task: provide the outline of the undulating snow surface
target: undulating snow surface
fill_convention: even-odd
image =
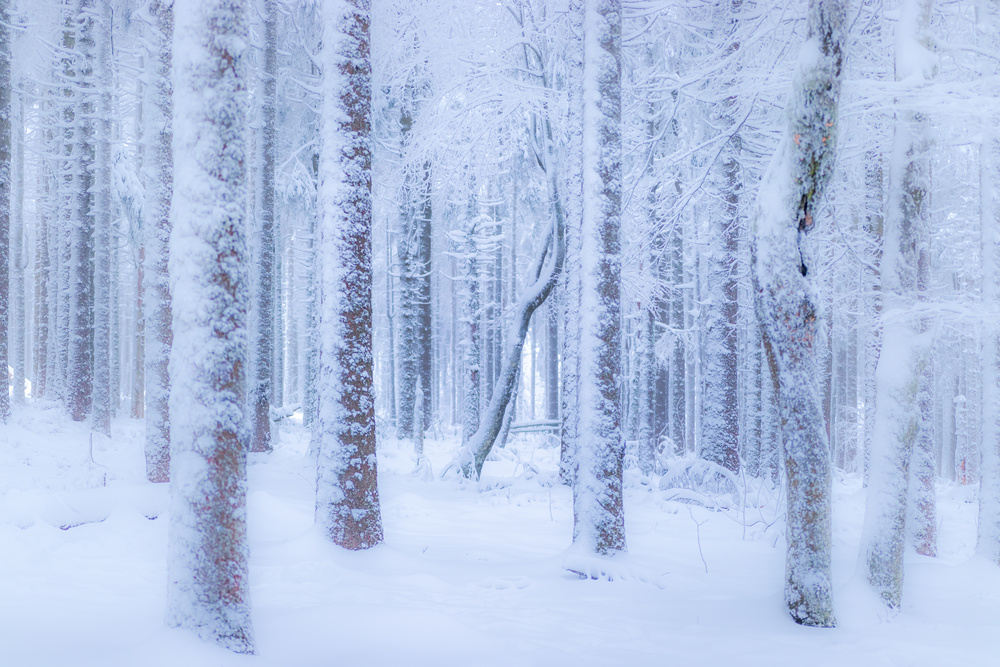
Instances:
[[[87,428],[65,420],[58,409],[33,406],[15,413],[11,424],[0,429],[0,666],[134,666],[305,665],[613,665],[990,666],[1000,661],[1000,569],[975,555],[975,488],[939,486],[940,558],[908,555],[902,612],[888,615],[854,571],[865,501],[859,478],[836,478],[834,498],[834,579],[838,629],[797,627],[787,616],[782,598],[784,548],[778,498],[766,490],[746,499],[754,509],[714,511],[666,498],[696,496],[659,490],[626,472],[626,521],[630,554],[608,565],[616,580],[581,580],[563,568],[572,530],[571,490],[555,483],[558,451],[541,436],[518,436],[487,465],[480,485],[414,475],[410,444],[383,437],[378,453],[386,544],[356,554],[330,546],[313,526],[315,476],[305,428],[285,422],[273,454],[249,457],[249,519],[251,593],[258,654],[240,657],[165,626],[167,487],[144,482],[141,421],[116,420],[111,441],[94,435],[92,462]],[[424,446],[436,472],[454,457],[458,439],[430,435]]]

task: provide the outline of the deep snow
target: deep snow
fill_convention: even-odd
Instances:
[[[1000,664],[1000,569],[974,554],[975,488],[939,485],[940,557],[933,559],[908,553],[903,608],[887,614],[855,573],[865,496],[858,477],[836,478],[834,496],[834,592],[838,629],[799,628],[787,617],[782,600],[784,544],[776,508],[783,501],[767,490],[747,498],[757,509],[716,511],[680,502],[631,473],[626,478],[626,518],[629,555],[603,566],[615,579],[582,580],[564,568],[581,560],[568,552],[572,527],[571,490],[555,484],[557,450],[538,436],[520,436],[487,467],[480,485],[416,474],[409,443],[381,438],[379,468],[386,544],[369,551],[350,554],[325,542],[313,527],[314,476],[305,429],[291,421],[283,423],[272,455],[251,455],[249,470],[250,576],[257,656],[236,656],[165,625],[167,487],[143,480],[142,421],[116,420],[111,442],[95,435],[91,462],[88,428],[62,418],[59,408],[34,405],[16,411],[10,426],[0,428],[0,665],[202,666],[235,665],[619,665],[986,666]],[[435,472],[442,470],[458,449],[455,437],[429,438],[424,445]]]

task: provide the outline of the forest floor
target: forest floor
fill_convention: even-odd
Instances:
[[[780,497],[764,487],[728,509],[714,509],[670,499],[674,494],[630,471],[626,481],[626,518],[629,554],[606,563],[589,563],[570,552],[573,507],[570,489],[555,483],[558,451],[541,436],[518,436],[475,484],[439,475],[458,447],[454,437],[431,438],[426,445],[431,468],[416,469],[409,442],[383,438],[378,461],[386,544],[355,554],[330,546],[313,527],[314,473],[305,429],[289,420],[282,424],[273,454],[250,456],[248,509],[252,602],[258,654],[238,657],[164,625],[168,487],[144,482],[141,421],[118,419],[112,440],[90,435],[85,426],[67,421],[54,405],[21,409],[0,433],[0,666],[78,666],[365,665],[498,666],[627,665],[990,666],[1000,663],[1000,569],[975,555],[975,488],[939,485],[940,556],[907,555],[904,603],[900,612],[887,613],[855,574],[865,495],[856,475],[835,479],[834,556],[836,630],[797,627],[785,613],[782,597],[784,546]],[[581,579],[566,568],[600,568],[611,577]]]

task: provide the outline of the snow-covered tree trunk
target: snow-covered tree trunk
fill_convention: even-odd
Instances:
[[[1000,323],[994,314],[986,317],[983,326],[982,363],[982,463],[980,481],[977,551],[994,563],[1000,565]],[[981,213],[982,293],[984,312],[992,314],[1000,307],[1000,203],[998,199],[1000,187],[1000,114],[994,113],[983,121],[980,172]],[[1000,1],[988,0],[979,4],[980,24],[995,43],[1000,43],[997,31],[1000,27]],[[955,404],[957,425],[963,425],[968,418],[966,400]],[[958,436],[965,441],[967,429],[961,428]]]
[[[370,0],[332,0],[323,6],[324,36],[324,89],[321,120],[320,199],[322,219],[320,242],[321,262],[319,416],[320,422],[316,519],[325,535],[342,547],[356,550],[377,546],[383,538],[377,479],[375,417],[373,393],[372,306],[372,258],[371,117]]]
[[[386,224],[385,248],[387,269],[385,285],[386,289],[385,298],[388,340],[386,349],[387,357],[386,363],[387,373],[386,400],[389,410],[389,420],[394,429],[398,430],[397,421],[396,379],[397,367],[396,341],[398,337],[396,332],[397,308],[394,301],[395,287],[394,277],[399,274],[398,265],[394,260],[392,245],[390,225]],[[459,390],[460,384],[456,383],[455,391]],[[459,365],[456,358],[455,367]],[[453,301],[453,311],[456,306]]]
[[[735,82],[730,79],[725,98],[717,102],[710,125],[722,132],[722,142],[713,167],[713,188],[718,199],[710,208],[709,223],[710,227],[706,277],[708,297],[703,335],[704,391],[702,403],[702,432],[700,457],[736,472],[741,468],[738,454],[739,436],[737,326],[737,286],[738,228],[742,187],[741,158],[741,136],[733,116],[738,102],[732,91]],[[723,57],[730,60],[728,67],[735,68],[734,59],[739,59],[738,10],[741,0],[735,0],[716,9],[716,28]]]
[[[909,532],[917,553],[928,556],[937,556],[937,527],[935,487],[936,472],[935,468],[936,462],[933,426],[933,401],[932,397],[934,381],[931,361],[929,357],[918,379],[918,391],[916,399],[916,407],[921,420],[921,425],[916,435],[911,456],[908,511],[907,520],[911,528]],[[926,281],[920,291],[926,290]]]
[[[840,86],[844,57],[846,6],[841,0],[810,0],[807,16],[808,38],[802,48],[787,108],[788,127],[763,178],[753,219],[755,236],[752,259],[755,303],[777,396],[787,475],[787,506],[785,600],[792,618],[799,624],[831,628],[835,623],[832,601],[831,560],[832,535],[831,518],[831,457],[822,406],[817,349],[819,332],[816,271],[810,272],[809,250],[805,245],[806,235],[814,229],[820,201],[833,172]]]
[[[69,396],[69,352],[71,295],[70,267],[72,240],[71,230],[75,228],[74,219],[76,162],[74,158],[77,130],[76,120],[77,104],[77,73],[75,62],[76,37],[74,0],[65,0],[61,11],[63,25],[59,64],[60,99],[57,103],[58,118],[55,124],[59,149],[57,194],[58,198],[58,219],[49,228],[49,247],[52,254],[53,277],[50,295],[54,295],[55,306],[50,323],[55,350],[50,357],[50,378],[55,397],[66,407]]]
[[[865,182],[866,215],[864,225],[865,239],[870,249],[869,254],[872,258],[871,266],[865,268],[862,279],[863,289],[863,306],[866,320],[872,325],[864,328],[864,349],[863,353],[864,373],[863,389],[864,403],[864,421],[862,431],[862,456],[863,476],[866,487],[870,478],[870,456],[874,434],[877,394],[876,372],[882,343],[882,332],[881,317],[882,307],[880,270],[884,221],[882,153],[877,151],[869,151],[866,155]]]
[[[112,355],[118,355],[118,349],[112,350],[112,253],[117,246],[112,237],[111,164],[111,116],[113,112],[112,11],[110,0],[97,0],[97,8],[92,7],[98,88],[95,92],[97,115],[95,127],[95,162],[93,179],[95,191],[93,196],[94,254],[93,296],[94,302],[93,325],[94,332],[93,373],[93,410],[92,427],[98,432],[110,437],[112,405],[117,404],[118,392],[111,389],[118,386],[117,376],[112,383]]]
[[[424,396],[424,392],[422,380],[418,374],[415,394],[414,409],[414,435],[413,440],[414,450],[414,454],[420,457],[424,455],[424,431],[422,427],[423,422]]]
[[[7,423],[10,416],[10,409],[7,378],[8,352],[8,312],[10,300],[9,285],[9,259],[11,204],[11,169],[12,147],[11,116],[12,82],[11,63],[12,43],[9,0],[0,0],[0,363],[4,376],[0,392],[0,423]]]
[[[50,223],[50,213],[43,206],[39,213],[35,234],[35,271],[33,332],[32,399],[48,397],[48,370],[50,349],[49,332],[49,320],[52,303],[49,299],[49,285],[52,268],[49,263],[48,230]],[[45,194],[47,200],[51,197],[51,177],[46,173],[42,177],[45,181]]]
[[[31,336],[32,358],[32,399],[49,398],[49,365],[51,360],[54,337],[50,337],[50,319],[54,315],[57,290],[49,291],[55,277],[55,267],[51,260],[49,244],[49,229],[58,213],[58,200],[56,175],[59,150],[55,131],[58,108],[53,102],[54,87],[43,93],[38,103],[38,118],[45,126],[43,130],[34,134],[33,150],[43,152],[48,157],[40,165],[39,183],[42,205],[38,207],[38,214],[34,232],[34,276],[33,327]]]
[[[414,438],[417,430],[427,430],[434,412],[433,407],[434,396],[433,353],[436,336],[432,327],[433,315],[432,278],[433,274],[432,257],[432,235],[431,164],[428,160],[422,167],[420,195],[417,215],[414,221],[416,233],[420,239],[414,269],[415,289],[414,293],[417,310],[414,325],[415,342],[414,357],[416,372],[416,385],[424,387],[423,398],[424,404],[420,411],[423,422],[413,424]]]
[[[461,249],[463,254],[462,265],[462,311],[463,328],[462,345],[464,360],[463,366],[464,372],[462,414],[462,438],[461,442],[463,449],[479,428],[480,420],[480,376],[479,367],[480,359],[479,294],[478,265],[476,244],[477,222],[475,208],[470,206],[469,218],[464,229],[464,242]]]
[[[59,144],[59,156],[57,193],[59,202],[57,223],[49,226],[50,239],[49,244],[54,269],[51,293],[55,294],[55,308],[50,323],[55,349],[51,356],[50,377],[53,385],[55,397],[65,406],[68,399],[68,374],[71,294],[70,285],[71,233],[62,231],[72,229],[74,212],[75,172],[74,149],[77,130],[75,121],[76,107],[76,74],[73,55],[76,39],[76,34],[73,22],[72,0],[67,0],[63,11],[65,23],[60,60],[61,99],[58,105],[59,118],[56,124]]]
[[[398,245],[400,269],[400,320],[398,361],[399,367],[397,393],[399,403],[397,429],[400,437],[415,438],[413,419],[416,382],[419,376],[425,390],[424,423],[419,427],[424,428],[431,415],[430,405],[432,380],[431,291],[431,163],[423,160],[418,167],[412,154],[412,127],[421,108],[421,101],[416,96],[424,94],[426,82],[414,81],[406,85],[400,113],[400,125],[402,148],[406,161],[401,207],[401,233]],[[424,76],[422,69],[418,67],[410,75],[416,78]]]
[[[246,518],[246,362],[248,355],[248,255],[246,234],[247,142],[247,53],[249,38],[244,0],[176,0],[173,50],[175,106],[173,227],[170,242],[170,278],[174,334],[170,360],[171,502],[168,554],[168,625],[188,628],[200,636],[238,653],[254,652],[250,612]]]
[[[259,232],[258,242],[259,256],[254,269],[256,273],[256,309],[254,343],[256,352],[250,402],[252,431],[250,449],[254,452],[267,452],[272,450],[270,409],[272,394],[275,319],[274,315],[276,227],[275,208],[275,173],[277,81],[277,0],[264,0],[262,17],[264,34],[261,104],[261,125],[260,136],[262,159],[259,168],[260,199],[258,216]]]
[[[10,339],[11,349],[9,353],[12,372],[12,399],[15,404],[22,405],[25,400],[26,360],[26,339],[28,335],[26,314],[27,304],[27,294],[25,288],[25,275],[28,264],[25,240],[26,235],[24,209],[25,160],[24,121],[24,92],[17,95],[18,101],[16,115],[12,107],[12,144],[11,148],[12,164],[10,262],[11,271],[10,286],[12,300],[10,324],[12,329]],[[19,76],[19,89],[23,91],[26,87],[26,81]]]
[[[579,407],[578,399],[579,377],[579,326],[580,300],[579,277],[580,238],[579,227],[570,224],[566,231],[566,259],[560,283],[563,331],[563,338],[561,342],[562,360],[561,387],[561,414],[559,476],[562,483],[572,485],[575,474],[575,456],[577,443]],[[567,207],[568,218],[571,209]],[[579,219],[579,213],[574,219]]]
[[[655,425],[656,401],[656,378],[658,365],[655,353],[656,327],[655,312],[652,304],[648,300],[639,313],[638,347],[636,357],[638,365],[638,398],[637,402],[638,414],[637,432],[638,448],[637,454],[640,470],[647,475],[656,471],[657,443]]]
[[[171,72],[174,13],[174,0],[150,0],[148,10],[151,21],[148,37],[148,60],[152,74],[144,89],[147,98],[143,108],[146,115],[145,138],[145,206],[143,267],[144,291],[143,295],[145,350],[145,397],[146,409],[145,454],[147,479],[152,482],[165,482],[169,480],[170,448],[169,397],[170,393],[169,359],[172,342],[172,317],[168,271],[171,224],[170,212],[173,183],[172,121],[173,111],[173,89]]]
[[[685,252],[683,234],[679,228],[672,230],[667,239],[666,262],[673,287],[668,297],[668,326],[670,330],[671,344],[667,362],[668,372],[666,386],[668,418],[667,431],[675,452],[682,453],[687,450],[686,437],[687,430],[686,423],[686,385],[687,355],[685,339],[680,335],[686,328],[685,291],[680,286],[685,284],[685,277],[683,257]]]
[[[884,245],[881,268],[884,305],[883,316],[883,342],[877,369],[876,411],[870,463],[870,478],[861,548],[867,580],[889,607],[898,607],[901,600],[908,497],[910,493],[910,462],[916,440],[928,436],[921,432],[930,427],[922,409],[929,405],[922,395],[930,390],[927,370],[929,351],[920,336],[927,328],[915,305],[926,288],[929,253],[930,129],[921,113],[909,109],[897,112]],[[930,24],[931,0],[906,0],[897,29],[895,70],[897,81],[915,82],[933,76],[933,58],[927,50],[928,43],[923,33]]]
[[[621,343],[621,246],[620,237],[622,194],[621,91],[621,46],[622,8],[620,0],[585,0],[584,29],[583,124],[583,206],[580,267],[581,283],[579,374],[579,406],[574,489],[574,544],[587,552],[606,555],[626,550],[622,483],[624,440],[621,405],[622,354]]]
[[[96,111],[93,92],[93,75],[95,50],[93,0],[79,0],[74,17],[77,26],[76,41],[76,76],[75,143],[72,156],[75,169],[73,181],[70,235],[69,286],[70,295],[67,376],[67,399],[70,415],[74,421],[83,421],[91,413],[93,396],[94,346],[94,300],[93,283],[94,199],[95,129]]]
[[[501,364],[487,409],[482,414],[478,428],[459,454],[459,466],[466,477],[479,477],[485,461],[504,426],[505,417],[520,378],[520,364],[523,347],[532,315],[545,301],[555,286],[564,264],[565,250],[565,216],[560,204],[558,177],[555,172],[555,149],[550,124],[547,129],[545,162],[550,196],[554,204],[552,224],[537,254],[531,274],[533,281],[515,305]]]
[[[133,346],[133,370],[131,378],[130,415],[131,419],[145,419],[146,414],[145,395],[145,387],[146,383],[145,374],[146,336],[144,294],[146,290],[144,285],[145,245],[143,240],[143,245],[139,246],[137,259],[135,289],[136,298],[134,311],[135,323],[135,340]],[[145,135],[140,135],[141,140],[145,140]]]
[[[560,404],[559,383],[560,379],[559,368],[559,345],[560,341],[559,332],[559,299],[561,292],[557,290],[552,296],[547,307],[545,350],[545,407],[547,420],[557,420],[559,416]],[[516,275],[516,271],[512,271],[512,275]]]
[[[310,432],[314,443],[318,442],[319,422],[318,416],[319,406],[318,389],[319,355],[319,308],[318,303],[320,296],[319,279],[320,268],[318,259],[320,214],[318,210],[310,217],[308,244],[304,272],[307,284],[307,292],[303,389],[303,416],[304,424],[310,427]],[[319,151],[313,153],[311,164],[315,183],[319,184]]]
[[[559,285],[562,322],[561,359],[561,414],[559,475],[562,483],[572,486],[576,473],[575,454],[577,442],[579,409],[578,394],[579,383],[580,299],[580,226],[571,223],[565,230],[565,259]],[[583,125],[582,121],[583,99],[583,0],[569,0],[569,44],[567,50],[567,80],[568,114],[564,154],[565,169],[564,186],[566,219],[573,221],[582,219],[582,179]]]

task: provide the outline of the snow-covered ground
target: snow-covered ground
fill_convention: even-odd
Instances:
[[[854,573],[865,497],[857,477],[835,481],[834,552],[836,630],[797,627],[786,615],[781,598],[784,553],[778,498],[766,491],[749,495],[746,510],[714,511],[668,499],[669,494],[630,474],[626,496],[629,555],[605,566],[613,579],[582,580],[564,568],[580,560],[567,552],[573,527],[570,489],[554,483],[557,452],[539,436],[521,436],[486,472],[480,485],[415,473],[408,443],[382,439],[379,464],[386,544],[367,552],[349,553],[327,544],[312,527],[314,481],[305,430],[293,423],[283,424],[274,454],[251,457],[249,507],[252,597],[258,654],[238,657],[164,625],[167,486],[144,482],[141,421],[116,420],[113,440],[90,438],[86,427],[65,420],[55,407],[31,406],[0,431],[0,666],[11,667],[50,665],[152,666],[297,665],[616,665],[987,666],[1000,664],[1000,569],[975,556],[975,489],[939,486],[940,558],[908,555],[903,609],[887,614]],[[458,447],[451,437],[425,443],[436,476]]]

